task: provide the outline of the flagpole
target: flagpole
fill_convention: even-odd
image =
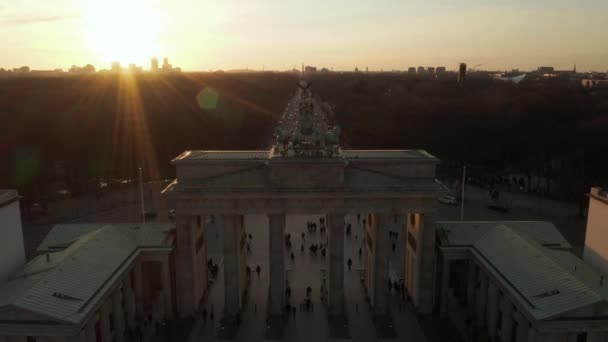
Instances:
[[[141,207],[142,223],[146,224],[145,223],[145,208],[144,199],[143,184],[142,173],[142,169],[140,166],[139,170],[139,174],[140,192],[140,199]]]
[[[465,220],[464,219],[464,207],[465,195],[465,191],[466,171],[466,165],[464,165],[463,168],[462,184],[461,189],[461,221]]]

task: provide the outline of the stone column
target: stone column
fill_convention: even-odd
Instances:
[[[374,265],[374,312],[378,314],[384,314],[388,312],[389,298],[388,286],[389,276],[389,266],[388,261],[391,250],[391,244],[389,234],[390,221],[392,220],[393,215],[387,214],[376,214],[374,255],[375,256]]]
[[[608,332],[602,331],[597,331],[593,332],[588,332],[587,337],[587,342],[599,342],[608,341]]]
[[[442,316],[447,314],[448,310],[448,301],[450,273],[451,265],[451,261],[447,259],[447,258],[444,254],[441,261],[442,265],[441,284],[441,295],[440,312]]]
[[[240,247],[242,231],[240,215],[225,215],[222,217],[224,233],[224,315],[227,317],[234,317],[239,313],[241,301],[241,289],[244,284],[240,284]]]
[[[163,292],[165,308],[165,317],[172,318],[174,310],[173,309],[172,291],[171,280],[169,259],[169,255],[167,255],[165,260],[162,261],[161,266],[161,271]]]
[[[476,283],[475,274],[476,266],[473,260],[469,258],[468,262],[467,273],[467,289],[466,291],[467,313],[472,316],[475,312],[475,291]]]
[[[328,215],[329,242],[329,301],[331,313],[337,315],[343,314],[344,310],[344,233],[344,226],[345,222],[343,213],[332,213]]]
[[[133,284],[135,299],[135,311],[137,316],[143,316],[143,282],[142,265],[140,260],[136,260],[133,271]]]
[[[127,326],[133,328],[135,325],[135,316],[136,306],[134,293],[133,288],[133,278],[130,272],[125,278],[123,282],[123,295],[125,299],[125,311]]]
[[[193,230],[195,225],[194,220],[194,216],[190,214],[178,214],[176,222],[176,253],[175,257],[177,270],[176,269],[177,283],[178,311],[183,315],[193,315],[196,303],[194,269],[195,252],[194,247],[195,242],[193,238]]]
[[[426,212],[422,218],[423,223],[418,243],[417,254],[418,261],[417,284],[418,308],[421,313],[428,314],[432,312],[433,306],[434,289],[435,251],[435,230],[436,212]]]
[[[86,325],[85,329],[86,333],[86,341],[89,342],[96,342],[96,335],[95,326],[97,322],[97,318],[98,314],[95,314],[89,321]]]
[[[122,304],[122,300],[120,291],[115,291],[112,295],[112,316],[114,329],[117,342],[121,342],[124,341],[125,321],[126,321],[124,313]]]
[[[69,342],[87,342],[86,327],[85,325],[76,335],[67,338],[57,337],[58,340]],[[0,342],[5,342],[1,339],[0,337]]]
[[[284,253],[284,234],[286,221],[285,214],[268,214],[269,224],[269,237],[270,251],[269,255],[270,275],[270,295],[269,302],[271,315],[282,315],[285,305],[285,276]]]
[[[528,330],[527,340],[525,341],[530,342],[537,342],[537,337],[538,333],[536,329],[534,327],[530,327]]]
[[[488,333],[490,338],[494,338],[497,337],[496,326],[497,328],[497,317],[499,304],[498,301],[499,296],[498,295],[498,290],[496,286],[490,281],[488,282],[487,301],[487,317]]]
[[[27,342],[26,336],[22,336],[8,335],[10,336],[6,336],[6,341],[9,342]]]
[[[487,314],[486,308],[487,310],[488,283],[488,279],[486,275],[480,272],[480,278],[479,280],[480,284],[476,306],[476,312],[477,324],[479,328],[483,327],[487,325]]]
[[[100,311],[100,316],[99,318],[100,322],[101,338],[101,342],[112,342],[112,336],[110,326],[110,316],[109,318],[110,310],[110,306],[108,302],[102,304]]]
[[[516,341],[527,341],[528,335],[528,322],[524,316],[519,312],[514,313],[514,318],[517,322]]]
[[[502,311],[503,315],[502,316],[503,320],[501,328],[501,342],[510,342],[512,333],[513,315],[513,305],[509,302],[503,297],[504,300],[502,306]]]

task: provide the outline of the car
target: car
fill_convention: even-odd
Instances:
[[[153,211],[145,211],[144,213],[144,217],[148,219],[152,219],[157,217],[157,213]]]
[[[492,204],[490,205],[488,205],[488,209],[505,213],[509,213],[509,209],[507,206]]]
[[[440,203],[454,205],[458,204],[458,200],[455,198],[457,197],[445,195],[438,198],[438,200]]]

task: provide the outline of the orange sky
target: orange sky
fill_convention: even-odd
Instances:
[[[151,55],[167,56],[173,64],[187,70],[231,69],[244,68],[286,70],[303,63],[340,70],[368,67],[372,70],[404,69],[410,66],[444,66],[454,70],[461,60],[485,69],[534,69],[541,64],[569,70],[576,63],[579,70],[608,71],[608,53],[606,15],[608,11],[608,1],[590,0],[575,1],[549,0],[524,1],[476,0],[448,0],[424,1],[420,0],[332,1],[309,0],[305,2],[290,0],[179,0],[171,1],[149,0],[0,0],[0,67],[10,68],[28,65],[34,69],[67,68],[71,65],[94,64],[98,69],[109,68],[112,60],[143,65],[147,70]]]

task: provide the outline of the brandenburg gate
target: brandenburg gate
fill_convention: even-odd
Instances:
[[[173,160],[178,178],[162,192],[176,203],[176,293],[178,310],[181,315],[191,315],[197,307],[207,287],[207,264],[205,226],[206,218],[212,215],[224,231],[224,274],[225,300],[224,314],[229,317],[238,314],[243,304],[246,262],[244,214],[268,214],[270,251],[270,275],[269,306],[271,315],[282,315],[285,305],[284,234],[287,214],[319,214],[325,216],[329,238],[328,249],[328,307],[330,314],[341,315],[344,311],[344,252],[345,214],[359,214],[367,220],[365,274],[365,283],[374,312],[387,312],[389,301],[387,286],[389,274],[388,260],[391,247],[388,231],[401,231],[407,238],[404,273],[406,290],[420,312],[429,313],[433,307],[435,266],[434,251],[437,196],[446,189],[435,178],[435,170],[439,160],[423,150],[344,150],[339,145],[340,128],[327,125],[331,107],[312,96],[308,85],[302,80],[295,95],[290,100],[275,132],[276,144],[269,150],[235,151],[185,151]]]

